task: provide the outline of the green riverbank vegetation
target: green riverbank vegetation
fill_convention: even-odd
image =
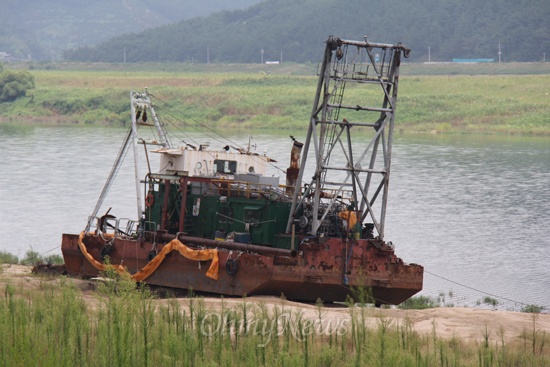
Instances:
[[[12,264],[33,265],[37,263],[48,264],[63,264],[63,260],[62,256],[57,254],[53,254],[45,256],[36,251],[30,249],[26,251],[24,258],[19,259],[17,255],[4,251],[0,251],[0,264]]]
[[[269,305],[260,301],[252,302],[245,298],[209,305],[205,299],[191,294],[185,298],[156,299],[148,289],[108,271],[103,280],[95,290],[66,278],[51,278],[35,276],[18,282],[2,278],[0,289],[0,364],[6,366],[180,366],[477,366],[546,366],[550,361],[550,354],[545,335],[539,328],[536,313],[532,319],[532,329],[526,329],[520,338],[506,338],[506,329],[490,330],[487,325],[479,325],[481,338],[477,341],[457,337],[445,338],[438,335],[436,321],[432,321],[433,332],[420,335],[407,317],[400,322],[384,317],[377,310],[350,303],[340,319],[328,318],[322,301],[308,314],[288,305],[284,299]],[[495,332],[498,338],[489,338]]]
[[[147,88],[158,99],[159,111],[162,117],[164,103],[177,109],[173,124],[181,126],[205,123],[214,128],[306,129],[316,87],[316,65],[283,64],[279,65],[242,65],[220,64],[203,65],[181,64],[145,64],[141,65],[109,64],[54,64],[50,65],[30,65],[36,87],[15,101],[0,103],[0,123],[90,126],[121,126],[129,122],[129,91]],[[405,64],[402,69],[396,121],[396,130],[402,132],[461,133],[495,133],[537,135],[550,135],[550,66],[545,63],[532,64],[447,65]],[[363,92],[349,87],[346,92],[352,94]]]

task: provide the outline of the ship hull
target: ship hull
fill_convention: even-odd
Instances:
[[[324,243],[308,243],[304,240],[295,251],[278,252],[266,249],[265,253],[239,251],[217,246],[219,263],[218,280],[205,275],[212,261],[196,261],[186,258],[175,252],[169,253],[159,266],[144,282],[149,285],[230,296],[259,295],[283,296],[290,300],[314,302],[320,299],[324,302],[345,302],[349,296],[361,302],[367,296],[375,304],[398,304],[409,298],[422,289],[423,267],[415,264],[405,264],[395,256],[391,247],[378,244],[373,240],[328,238]],[[133,275],[147,265],[151,258],[152,242],[145,240],[141,241],[120,237],[111,242],[109,256],[111,264],[121,264]],[[83,254],[79,246],[79,234],[63,234],[62,249],[67,273],[72,276],[91,277],[98,276],[100,272]],[[106,242],[101,236],[87,235],[81,239],[89,254],[101,263]],[[196,248],[189,237],[184,245]],[[157,245],[157,250],[161,250],[164,245]]]

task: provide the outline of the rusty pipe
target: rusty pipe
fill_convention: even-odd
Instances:
[[[270,247],[247,244],[227,241],[223,241],[182,235],[180,234],[177,239],[184,243],[191,243],[197,245],[214,248],[222,248],[235,251],[250,252],[254,252],[261,255],[276,256],[297,257],[297,251]],[[162,241],[170,241],[177,236],[170,234],[161,234],[158,238]]]
[[[300,162],[299,164],[301,152],[303,145],[303,143],[297,141],[292,137],[293,141],[293,145],[291,150],[290,161],[290,165],[287,169],[286,174],[286,194],[290,196],[294,194],[295,187],[299,172],[300,166]]]

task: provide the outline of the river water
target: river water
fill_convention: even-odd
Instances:
[[[486,297],[497,299],[499,309],[519,310],[525,304],[536,304],[550,310],[550,138],[493,136],[442,135],[405,135],[397,134],[394,141],[392,170],[385,239],[394,242],[397,254],[407,262],[423,264],[425,268],[424,289],[421,294],[440,299],[443,305],[490,307],[482,301]],[[26,251],[32,249],[44,255],[60,254],[61,233],[78,233],[83,230],[96,202],[125,134],[124,129],[49,127],[14,127],[0,126],[0,249],[24,257]],[[100,213],[113,206],[112,213],[121,218],[137,218],[132,158],[128,156]],[[288,166],[290,140],[287,134],[254,134],[253,142],[261,154],[265,149],[270,156],[279,160],[282,170]],[[245,147],[250,135],[233,133],[228,134],[231,141]],[[306,132],[294,133],[300,141]],[[200,139],[190,134],[186,139]]]

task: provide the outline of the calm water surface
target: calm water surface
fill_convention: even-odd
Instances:
[[[548,287],[550,274],[550,138],[491,137],[416,135],[397,135],[395,140],[386,233],[386,239],[395,243],[397,255],[407,261],[425,265],[425,286],[422,294],[445,299],[446,304],[475,306],[487,295],[498,299],[500,309],[520,309],[523,303],[541,305],[550,311],[550,292]],[[22,128],[0,127],[0,250],[11,252],[21,257],[31,248],[43,254],[60,253],[61,233],[78,233],[83,229],[106,179],[125,133],[122,129],[84,128]],[[132,160],[127,158],[101,212],[112,206],[112,213],[122,218],[136,218]],[[267,151],[269,155],[279,160],[282,170],[288,165],[290,141],[287,135],[268,135],[261,133],[253,136],[259,152]],[[230,139],[245,147],[248,142],[248,136],[231,135]],[[294,135],[303,140],[304,133]]]

